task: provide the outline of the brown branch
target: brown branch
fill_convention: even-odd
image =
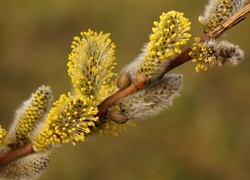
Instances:
[[[120,90],[115,93],[107,98],[102,102],[98,105],[98,112],[96,116],[101,117],[107,116],[106,115],[106,114],[109,108],[115,104],[118,101],[123,98],[127,96],[135,93],[144,88],[144,87],[147,82],[146,78],[138,78],[137,81],[126,88],[122,90]]]
[[[217,27],[214,31],[209,34],[209,37],[212,38],[217,38],[223,33],[245,19],[247,14],[250,13],[250,4],[247,5],[238,12],[235,14],[229,19],[221,25]],[[203,40],[205,40],[204,38]]]
[[[209,40],[207,39],[213,38],[217,38],[223,34],[223,33],[239,23],[240,22],[245,19],[247,14],[250,13],[250,4],[248,4],[238,12],[221,25],[208,34],[204,34],[201,38],[202,41]],[[128,88],[119,91],[115,93],[103,101],[98,107],[99,113],[96,115],[100,117],[106,115],[108,109],[118,101],[123,98],[127,96],[135,93],[139,91],[136,87],[138,82],[136,82],[128,87]],[[183,51],[183,52],[170,62],[163,71],[158,74],[157,78],[162,78],[166,73],[175,68],[186,62],[187,62],[192,58],[188,55],[191,50],[190,46],[188,48]],[[140,88],[141,90],[144,86],[144,85]],[[146,83],[145,81],[144,84]]]
[[[98,107],[98,112],[97,116],[99,117],[103,117],[106,116],[107,110],[116,102],[120,99],[121,99],[129,95],[137,92],[145,86],[146,82],[147,82],[145,78],[141,78],[136,81],[136,82],[125,89],[117,92],[115,93],[111,96],[105,99]],[[32,143],[27,143],[27,144],[17,149],[12,149],[8,151],[5,153],[0,154],[0,167],[8,164],[15,160],[28,155],[29,154],[34,153],[34,151]]]
[[[5,165],[15,160],[25,156],[34,152],[33,148],[32,143],[29,143],[25,145],[20,148],[16,149],[14,149],[10,150],[5,153],[0,154],[0,167]]]
[[[181,65],[182,64],[183,64],[190,60],[190,58],[189,54],[191,50],[191,48],[189,47],[187,48],[179,55],[168,64],[167,64],[166,68],[157,75],[158,80],[159,79],[162,79],[165,74],[171,70]]]
[[[219,37],[225,32],[233,27],[245,19],[247,14],[250,13],[250,4],[248,4],[238,12],[235,14],[225,22],[216,28],[211,32],[202,36],[201,39],[203,41],[207,40],[211,38],[215,38],[215,39]],[[189,55],[189,53],[191,50],[190,46],[189,48],[185,49],[183,52],[170,62],[168,66],[167,65],[164,71],[160,72],[160,74],[158,74],[158,78],[162,78],[166,73],[175,68],[192,59],[191,58]]]
[[[99,111],[97,115],[98,117],[102,117],[106,116],[107,110],[116,103],[116,102],[125,97],[133,94],[144,88],[145,84],[147,83],[147,79],[141,78],[143,79],[139,79],[134,83],[125,89],[118,91],[104,100],[98,107]],[[211,33],[203,35],[201,39],[204,41],[210,38],[217,38],[223,33],[237,24],[246,18],[246,16],[250,11],[250,4],[246,6],[228,20],[213,31]],[[34,153],[33,147],[32,143],[29,143],[20,148],[9,150],[8,152],[0,154],[0,167],[12,162],[13,161],[20,158],[32,153]],[[181,53],[181,54],[171,61],[169,65],[166,68],[158,77],[162,77],[168,72],[173,69],[190,60],[189,52],[191,51],[190,47],[186,49]]]

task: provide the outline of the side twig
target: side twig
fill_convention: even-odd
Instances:
[[[144,88],[145,84],[147,83],[147,79],[141,79],[136,82],[125,89],[118,91],[104,100],[98,107],[99,111],[97,115],[98,117],[102,117],[106,116],[107,110],[116,103],[116,102],[125,97],[133,94]],[[202,41],[204,41],[210,38],[217,38],[223,33],[237,24],[246,18],[246,16],[250,11],[250,4],[246,6],[228,20],[224,23],[218,27],[212,32],[208,34],[206,34],[201,37]],[[33,147],[32,143],[28,143],[25,145],[17,149],[13,149],[0,155],[0,167],[12,162],[13,161],[32,153],[34,153]],[[181,53],[181,54],[171,61],[164,71],[159,74],[158,78],[159,78],[163,77],[166,73],[173,69],[190,60],[189,51],[190,53],[191,49],[190,47],[186,49]]]
[[[250,13],[250,4],[247,5],[234,15],[225,22],[216,28],[211,32],[207,34],[204,34],[201,38],[202,41],[205,41],[211,38],[213,38],[215,39],[219,37],[225,32],[233,27],[245,19],[247,14]],[[169,64],[164,71],[161,72],[158,76],[158,78],[162,78],[164,75],[165,74],[171,70],[192,59],[191,58],[189,55],[189,51],[190,53],[191,49],[190,47],[186,49],[179,55],[169,63]]]
[[[6,152],[7,153],[0,154],[0,167],[5,165],[15,160],[28,155],[29,154],[33,153],[34,151],[32,145],[32,143],[29,143],[25,145],[20,148],[16,149],[13,149]]]
[[[225,32],[239,23],[245,19],[247,14],[250,13],[250,4],[248,4],[225,22],[219,26],[211,32],[202,36],[201,39],[203,41],[207,40],[211,38],[217,38],[219,37]],[[122,98],[127,97],[125,96],[133,94],[137,92],[139,92],[134,90],[131,86],[135,86],[133,84],[127,88],[123,90],[117,92],[109,97],[101,103],[98,107],[98,109],[102,111],[99,115],[106,115],[107,110],[116,102]],[[157,78],[161,79],[166,73],[175,68],[189,61],[191,58],[189,55],[190,50],[191,52],[191,47],[186,48],[181,54],[174,58],[163,71],[158,74]]]
[[[101,117],[105,117],[108,110],[111,106],[112,106],[118,101],[123,98],[127,96],[135,93],[144,88],[144,87],[147,82],[146,78],[138,78],[137,81],[126,88],[122,90],[120,90],[115,93],[107,98],[102,102],[98,105],[98,112],[96,116]]]

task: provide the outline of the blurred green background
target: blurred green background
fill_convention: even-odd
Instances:
[[[245,61],[239,66],[235,68],[226,68],[197,73],[193,70],[195,65],[189,62],[171,72],[184,74],[184,86],[181,92],[181,96],[175,99],[174,106],[154,118],[138,122],[137,128],[131,128],[116,138],[108,136],[99,136],[93,137],[75,147],[68,145],[58,149],[53,153],[50,165],[41,180],[59,179],[70,180],[105,180],[109,179],[126,180],[142,179],[147,180],[177,180],[224,179],[241,180],[250,179],[250,109],[249,94],[250,90],[249,79],[250,55],[249,44],[250,20],[248,19],[231,30],[223,37],[239,45],[245,52]],[[21,102],[27,99],[41,84],[50,85],[53,89],[55,100],[62,94],[70,90],[70,80],[67,74],[67,57],[71,50],[70,46],[74,36],[79,35],[80,31],[86,31],[90,28],[96,31],[111,32],[111,38],[117,46],[116,53],[118,65],[116,69],[117,73],[126,64],[137,56],[143,44],[147,42],[154,20],[158,20],[161,13],[173,10],[182,11],[192,22],[192,36],[198,36],[202,34],[202,30],[197,21],[197,17],[202,14],[207,0],[182,1],[178,0],[94,0],[90,1],[84,0],[47,0],[41,1],[15,0],[13,1],[2,1],[0,8],[0,95],[0,123],[7,129],[11,122],[15,110]]]

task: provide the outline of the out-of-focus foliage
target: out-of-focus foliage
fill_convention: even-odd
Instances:
[[[250,53],[248,48],[250,24],[248,19],[226,33],[227,40],[239,45],[245,52],[245,60],[237,68],[226,68],[196,73],[192,63],[185,64],[173,71],[184,75],[184,86],[180,97],[174,100],[174,106],[155,118],[139,122],[137,127],[129,129],[117,138],[107,136],[91,138],[75,147],[71,146],[64,147],[53,153],[49,167],[41,179],[86,179],[90,180],[109,179],[142,179],[146,180],[157,179],[250,179],[250,140],[250,119],[248,94],[250,90],[249,79]],[[70,90],[70,80],[67,74],[67,59],[73,37],[90,28],[97,32],[112,33],[110,37],[116,45],[117,72],[138,55],[142,46],[148,39],[154,20],[158,20],[159,14],[172,10],[183,12],[192,21],[191,32],[195,36],[202,35],[202,30],[196,18],[203,13],[206,0],[183,1],[179,0],[156,0],[152,1],[134,0],[115,0],[101,1],[97,0],[47,1],[16,1],[2,1],[0,9],[0,83],[1,87],[0,94],[0,123],[6,130],[13,117],[13,112],[30,94],[35,89],[42,84],[51,86],[56,100],[62,94]]]

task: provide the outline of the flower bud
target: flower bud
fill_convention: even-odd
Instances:
[[[124,89],[128,87],[131,83],[131,79],[128,73],[126,72],[125,72],[121,74],[118,78],[116,83],[118,88],[120,89]]]
[[[123,124],[127,122],[128,119],[124,113],[120,110],[118,109],[120,109],[119,106],[113,106],[109,109],[108,113],[108,117],[109,116],[111,120],[119,124]]]

